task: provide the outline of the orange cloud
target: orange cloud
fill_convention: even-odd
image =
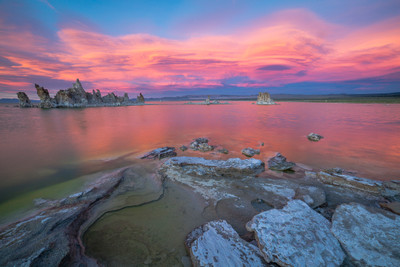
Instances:
[[[5,52],[2,56],[15,64],[0,68],[0,75],[5,76],[10,75],[28,77],[33,75],[71,81],[78,77],[83,81],[89,82],[93,88],[138,92],[142,88],[157,91],[177,90],[183,88],[214,88],[226,86],[251,87],[266,87],[306,81],[343,81],[389,74],[400,65],[400,16],[360,29],[351,29],[328,23],[307,10],[300,9],[283,11],[247,26],[229,35],[195,36],[185,40],[173,40],[146,34],[134,34],[117,37],[70,28],[61,29],[58,33],[58,40],[54,42],[35,36],[28,32],[20,32],[5,35],[0,41],[0,46]],[[22,86],[27,85],[22,83],[7,84],[11,86]]]

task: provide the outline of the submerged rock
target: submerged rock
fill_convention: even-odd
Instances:
[[[324,138],[323,136],[315,133],[311,133],[306,137],[311,141],[315,141],[315,142],[320,140],[320,139]]]
[[[161,147],[163,148],[158,148],[151,151],[140,158],[143,159],[161,159],[167,157],[173,157],[177,155],[177,154],[174,147]]]
[[[183,144],[180,148],[181,151],[186,151],[188,148],[184,145]]]
[[[278,152],[275,156],[268,160],[268,165],[269,169],[274,170],[280,171],[284,171],[292,169],[296,164],[292,162],[287,162],[286,157],[285,157],[279,153]]]
[[[257,247],[241,239],[236,231],[225,220],[218,220],[209,222],[193,230],[188,236],[185,242],[186,245],[189,249],[193,266],[219,266],[223,267],[228,266],[265,266],[265,263]]]
[[[400,216],[379,209],[367,207],[357,203],[343,204],[337,207],[332,219],[332,226],[331,231],[339,241],[349,257],[352,263],[358,266],[400,266]]]
[[[22,108],[28,108],[32,107],[32,106],[31,102],[29,98],[26,94],[25,92],[18,92],[17,95],[18,98],[20,102],[19,101],[19,106]]]
[[[223,148],[221,149],[219,149],[218,152],[222,154],[228,154],[229,152],[227,149]]]
[[[214,149],[214,147],[208,144],[209,140],[206,138],[198,138],[191,142],[190,147],[193,150],[204,152],[210,151]]]
[[[264,93],[259,92],[259,94],[257,98],[257,105],[272,105],[276,104],[271,98],[269,93],[266,92]]]
[[[258,149],[248,148],[246,148],[242,150],[241,153],[246,156],[248,157],[252,157],[257,154],[258,155],[260,154],[260,150]]]
[[[250,231],[254,231],[258,245],[266,261],[276,263],[282,266],[340,266],[345,257],[339,243],[330,231],[330,222],[321,215],[314,211],[306,204],[299,200],[290,201],[282,210],[275,209],[263,212],[255,216],[245,227]]]

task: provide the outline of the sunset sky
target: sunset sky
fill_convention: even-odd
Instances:
[[[60,89],[67,89],[79,77],[85,90],[99,89],[103,92],[129,93],[130,98],[141,92],[147,97],[170,96],[196,94],[255,94],[260,91],[267,91],[271,93],[312,94],[400,92],[400,0],[370,1],[349,0],[307,1],[240,0],[156,1],[34,0],[0,0],[0,98],[16,98],[16,91],[25,91],[33,99],[37,99],[34,82],[44,86],[53,95]]]

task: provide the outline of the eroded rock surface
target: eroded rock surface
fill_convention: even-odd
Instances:
[[[317,142],[318,141],[323,138],[324,138],[323,136],[315,133],[312,133],[308,134],[307,138],[311,141]]]
[[[26,94],[25,92],[18,92],[17,95],[18,98],[20,102],[19,101],[19,106],[23,108],[28,108],[32,107],[32,106],[31,102],[29,98]]]
[[[174,147],[161,147],[163,148],[158,148],[151,151],[140,158],[143,159],[161,159],[167,157],[173,157],[177,155],[177,154]]]
[[[249,148],[245,148],[240,152],[244,155],[248,157],[253,157],[254,155],[258,155],[260,154],[260,150],[258,149]]]
[[[285,157],[279,153],[278,152],[275,156],[268,160],[268,168],[272,170],[282,171],[291,170],[296,164],[292,162],[288,162],[286,158],[287,157]]]
[[[343,204],[336,209],[332,219],[332,226],[331,231],[340,242],[353,263],[358,266],[400,266],[400,216],[379,209],[367,207],[357,203]]]
[[[265,263],[257,247],[241,239],[236,231],[225,220],[220,220],[216,221],[212,221],[193,230],[188,236],[185,242],[189,250],[193,266],[219,266],[223,267],[228,266],[265,266]]]
[[[39,96],[41,103],[40,101],[39,107],[45,109],[47,109],[55,107],[55,103],[54,99],[51,98],[49,94],[49,91],[43,87],[42,87],[37,84],[35,84],[35,87],[37,91],[37,95]]]
[[[264,257],[267,262],[274,262],[282,266],[340,266],[345,258],[345,255],[341,248],[339,243],[330,231],[330,222],[321,215],[314,211],[306,204],[299,200],[290,201],[282,210],[275,209],[263,212],[255,216],[245,227],[250,231],[254,231],[258,245]]]

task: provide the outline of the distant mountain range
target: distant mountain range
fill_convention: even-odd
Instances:
[[[386,93],[364,94],[339,94],[317,95],[286,94],[271,94],[272,99],[279,101],[322,101],[326,100],[328,101],[332,101],[339,100],[337,101],[355,100],[359,99],[366,100],[370,99],[372,103],[374,99],[380,99],[384,98],[399,99],[400,102],[400,92],[393,93]],[[154,98],[145,98],[146,101],[201,101],[205,100],[209,96],[211,100],[215,100],[246,101],[244,100],[251,101],[257,99],[257,95],[185,95],[185,96],[166,97]],[[19,103],[19,99],[4,98],[0,99],[0,103],[15,104]],[[39,103],[39,100],[31,100],[32,103]]]

